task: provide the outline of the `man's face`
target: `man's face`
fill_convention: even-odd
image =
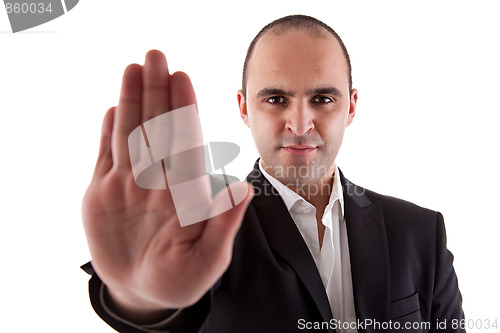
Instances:
[[[292,186],[330,182],[335,166],[335,159],[341,145],[345,129],[351,122],[354,116],[357,97],[357,91],[353,89],[351,96],[349,90],[347,61],[337,40],[325,32],[324,37],[314,35],[307,31],[292,29],[282,34],[266,32],[256,44],[248,66],[246,100],[241,89],[238,94],[241,115],[246,125],[250,128],[265,170],[285,184]]]

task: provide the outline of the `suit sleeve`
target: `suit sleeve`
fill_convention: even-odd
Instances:
[[[437,216],[436,261],[436,266],[433,293],[433,298],[431,312],[431,322],[434,326],[432,332],[465,332],[465,330],[460,328],[460,322],[464,320],[464,314],[462,308],[462,297],[458,285],[458,281],[453,266],[453,254],[447,249],[446,242],[446,233],[442,214],[438,212]],[[446,321],[446,329],[437,329],[436,323]]]
[[[129,321],[125,318],[122,318],[116,314],[107,306],[106,301],[105,285],[102,282],[93,269],[90,262],[80,267],[86,272],[92,276],[89,282],[89,295],[92,306],[101,319],[118,332],[167,333],[199,332],[205,321],[210,310],[211,298],[211,290],[206,294],[195,304],[187,308],[173,312],[171,315],[156,323],[148,325],[139,325]]]

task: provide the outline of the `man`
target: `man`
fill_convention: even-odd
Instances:
[[[463,315],[457,281],[452,264],[453,258],[447,247],[442,215],[395,198],[383,196],[354,185],[343,176],[335,163],[346,126],[350,125],[355,115],[357,92],[352,86],[350,59],[340,37],[324,23],[308,16],[289,16],[273,22],[264,28],[250,45],[244,67],[242,90],[237,93],[241,117],[252,132],[260,157],[245,183],[233,182],[229,187],[232,192],[248,192],[243,201],[231,210],[197,224],[180,227],[169,190],[145,190],[134,184],[126,138],[137,126],[168,111],[197,103],[187,74],[177,72],[169,75],[164,55],[157,51],[149,51],[144,66],[131,65],[125,70],[118,107],[110,109],[104,118],[100,151],[93,179],[84,198],[83,219],[92,259],[84,268],[93,275],[89,288],[93,308],[109,325],[122,332],[161,332],[165,331],[198,332],[289,332],[314,329],[331,332],[435,331],[441,330],[458,332]],[[220,189],[226,184],[214,177],[212,187]],[[220,195],[215,195],[213,206],[220,205]]]

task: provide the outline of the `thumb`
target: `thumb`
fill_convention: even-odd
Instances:
[[[240,227],[246,210],[254,195],[253,187],[247,182],[233,182],[228,186],[229,191],[222,190],[216,196],[213,203],[213,208],[216,211],[225,205],[227,205],[228,193],[229,192],[234,199],[235,203],[240,202],[232,208],[212,218],[205,224],[201,241],[202,248],[206,257],[216,261],[220,261],[219,264],[228,266],[230,262],[235,237]]]

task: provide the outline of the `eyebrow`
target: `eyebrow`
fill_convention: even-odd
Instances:
[[[294,93],[290,91],[286,91],[282,89],[276,88],[263,88],[257,93],[257,97],[263,97],[273,95],[293,96],[294,96]]]
[[[332,86],[328,86],[330,87],[322,87],[314,89],[307,91],[307,93],[308,95],[325,94],[333,95],[339,98],[342,98],[343,96],[342,92],[337,88]]]
[[[313,89],[306,91],[307,95],[328,94],[333,95],[341,99],[343,96],[342,92],[338,88],[331,86],[327,87],[321,87]],[[289,96],[293,97],[295,95],[292,91],[288,91],[278,88],[263,88],[255,95],[259,98],[267,96],[276,95]]]

